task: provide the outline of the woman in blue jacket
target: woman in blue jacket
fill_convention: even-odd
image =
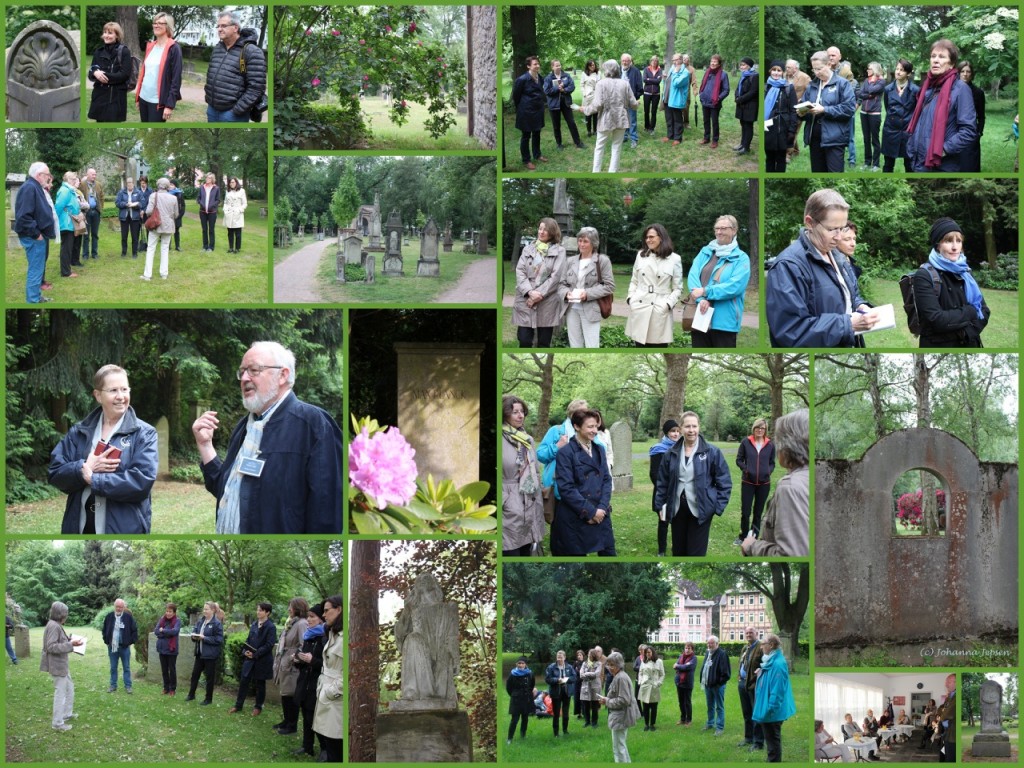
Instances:
[[[551,554],[557,556],[583,556],[596,551],[601,556],[616,555],[610,503],[612,480],[604,448],[596,440],[601,417],[597,410],[576,410],[570,417],[576,435],[559,449],[555,460],[558,491],[558,499],[551,531]]]
[[[666,137],[662,138],[663,142],[672,142],[672,146],[678,146],[682,140],[684,122],[683,117],[688,107],[691,78],[689,71],[683,63],[683,55],[678,53],[673,56],[671,67],[665,72],[664,95],[665,107]]]
[[[750,264],[748,255],[739,248],[737,240],[738,222],[733,215],[722,215],[714,223],[715,238],[702,248],[695,258],[687,278],[691,301],[700,301],[696,312],[701,315],[710,308],[714,310],[708,331],[691,330],[691,343],[694,348],[735,348],[741,324],[745,300],[745,293],[750,276]]]
[[[126,258],[129,231],[131,235],[132,249],[132,258],[137,258],[139,246],[139,236],[142,222],[143,196],[141,192],[135,188],[133,179],[126,178],[126,187],[119,190],[114,203],[118,209],[121,230],[122,258]]]
[[[699,433],[699,418],[696,413],[689,411],[683,414],[681,426],[682,437],[664,457],[659,470],[654,505],[661,518],[670,521],[672,536],[672,557],[704,557],[707,553],[711,523],[716,515],[722,515],[730,499],[732,485],[728,466],[720,450],[706,441]]]
[[[755,689],[755,700],[752,718],[756,723],[760,723],[765,738],[766,762],[781,762],[782,756],[781,728],[783,722],[795,714],[796,708],[789,678],[788,664],[781,650],[781,641],[777,635],[771,633],[760,642],[764,651]]]
[[[751,435],[742,440],[737,453],[736,462],[742,473],[741,490],[741,521],[740,532],[734,544],[739,546],[751,530],[751,511],[753,510],[752,530],[756,539],[760,529],[762,513],[769,496],[771,476],[775,467],[775,445],[767,435],[767,421],[759,417],[752,425]]]
[[[915,108],[907,129],[909,134],[908,151],[913,172],[958,172],[964,170],[961,160],[961,153],[970,148],[978,135],[974,99],[968,84],[959,79],[956,67],[960,51],[950,40],[941,39],[932,44],[929,71],[922,83]]]
[[[64,180],[55,198],[54,205],[57,213],[60,232],[60,272],[62,277],[78,277],[77,273],[73,272],[71,266],[74,259],[75,224],[83,215],[76,190],[80,182],[77,173],[70,171],[64,174]]]
[[[855,95],[850,83],[833,71],[829,64],[828,55],[824,50],[812,54],[810,61],[814,76],[804,94],[802,103],[811,105],[798,110],[798,115],[804,122],[804,144],[810,148],[811,171],[817,173],[842,173],[844,169],[844,151],[849,144],[851,120],[856,110]]]
[[[575,670],[572,664],[567,662],[566,655],[562,649],[556,653],[556,661],[546,667],[545,680],[548,685],[553,707],[553,730],[555,738],[559,736],[559,720],[561,714],[562,732],[563,736],[567,733],[570,711],[570,704],[573,698],[577,682]]]
[[[157,433],[153,427],[137,418],[130,404],[130,391],[126,371],[115,365],[104,365],[93,376],[93,395],[99,406],[84,419],[72,426],[51,454],[48,477],[50,483],[68,495],[61,532],[76,534],[149,534],[151,522],[151,492],[158,470]]]
[[[916,104],[919,88],[912,80],[913,66],[907,59],[899,59],[894,71],[894,80],[885,87],[883,93],[883,102],[885,117],[882,129],[881,151],[884,157],[883,172],[893,173],[897,158],[903,158],[905,172],[911,172],[911,166],[907,150],[908,136],[906,129]]]
[[[225,615],[216,602],[209,601],[204,604],[203,616],[194,627],[190,637],[194,645],[195,661],[191,677],[190,689],[186,701],[194,701],[200,676],[205,674],[205,697],[201,705],[208,705],[212,703],[213,690],[216,674],[217,660],[221,655],[224,639],[222,622]]]

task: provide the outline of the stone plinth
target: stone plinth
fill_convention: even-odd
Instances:
[[[613,461],[611,470],[613,483],[613,492],[626,491],[633,489],[632,460],[632,435],[630,427],[626,422],[618,421],[611,425],[609,429],[611,436],[612,444],[611,448]]]
[[[169,435],[169,422],[165,415],[156,421],[155,427],[158,438],[157,446],[158,454],[158,478],[165,478],[169,476],[169,448],[170,444]]]
[[[377,762],[386,763],[431,762],[472,762],[472,737],[467,713],[463,711],[433,712],[420,711],[416,712],[386,713],[377,715]]]
[[[16,625],[14,631],[14,645],[15,653],[19,660],[31,657],[31,650],[29,628],[24,625]]]
[[[484,346],[480,344],[456,344],[399,342],[394,345],[398,358],[398,427],[416,451],[415,460],[421,478],[426,478],[429,472],[436,480],[451,479],[457,487],[479,480],[480,388],[480,358]]]
[[[1009,736],[1006,731],[1001,734],[976,734],[973,739],[971,747],[971,751],[972,757],[1011,757],[1011,750]]]

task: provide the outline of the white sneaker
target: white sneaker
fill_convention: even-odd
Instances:
[[[140,279],[146,281],[150,281],[151,279],[151,278],[141,274]]]
[[[59,725],[53,725],[52,727],[54,730],[63,732],[72,730],[72,726],[66,723],[62,723]]]

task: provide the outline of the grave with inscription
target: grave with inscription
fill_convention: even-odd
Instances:
[[[393,209],[390,214],[386,225],[387,239],[387,247],[383,259],[383,274],[390,276],[404,276],[402,249],[402,234],[403,228],[399,211]]]
[[[449,253],[453,251],[452,224],[451,220],[448,220],[444,231],[442,242],[442,248],[443,252]]]
[[[438,258],[439,242],[439,231],[434,219],[429,218],[421,235],[420,256],[417,265],[417,276],[440,277],[440,263]]]
[[[617,421],[610,426],[611,439],[613,492],[631,490],[633,486],[632,461],[632,433],[628,424],[623,421]]]
[[[6,62],[7,84],[7,117],[10,122],[78,122],[80,115],[80,62],[78,46],[74,35],[55,22],[37,20],[24,29],[15,39],[8,51]]]
[[[974,736],[971,751],[972,757],[1011,757],[1011,752],[1009,735],[1002,725],[1003,687],[994,680],[987,680],[980,686],[981,726],[979,733]]]

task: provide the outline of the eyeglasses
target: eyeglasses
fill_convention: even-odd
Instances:
[[[823,229],[833,236],[840,234],[844,234],[850,231],[849,226],[845,225],[838,227],[825,227],[823,223],[819,220],[814,219],[815,223],[821,225]]]
[[[648,240],[653,239],[660,239],[660,236],[656,234],[649,234],[644,237]]]
[[[240,367],[236,372],[236,376],[237,380],[241,381],[243,374],[247,372],[251,380],[260,375],[264,370],[271,369],[281,369],[285,366],[249,366],[247,367]]]
[[[719,232],[732,231],[734,228],[730,226],[726,226],[728,227],[714,227],[714,232]]]
[[[217,24],[216,27],[218,29],[225,29],[233,26],[237,26],[236,24],[230,23],[228,24]]]
[[[115,388],[103,389],[99,391],[109,394],[117,395],[119,394],[125,396],[129,395],[131,391],[130,387],[125,387],[121,388]]]

